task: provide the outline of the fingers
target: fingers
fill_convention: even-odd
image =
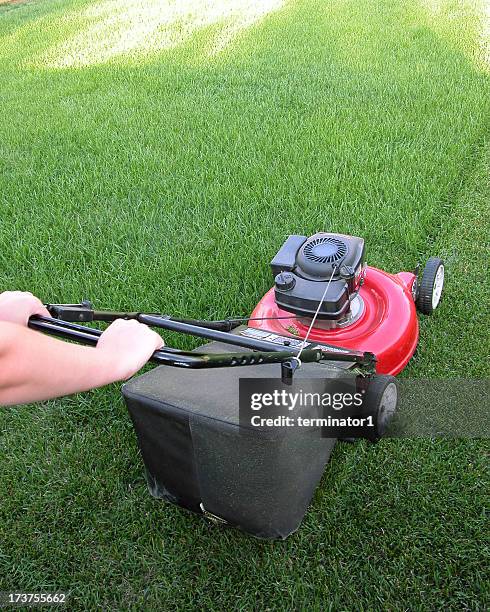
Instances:
[[[41,301],[30,293],[25,291],[24,295],[26,296],[27,316],[36,315],[48,317],[52,317],[49,312]]]
[[[156,342],[156,346],[155,350],[157,350],[163,348],[165,345],[163,338],[157,333],[153,331],[151,332],[156,336],[155,340]]]
[[[27,299],[26,301],[29,306],[29,315],[37,315],[49,317],[51,316],[49,312],[41,301],[36,297],[34,297],[32,293],[28,292],[23,292]]]
[[[117,319],[103,332],[97,343],[97,349],[104,352],[112,369],[111,377],[114,376],[114,380],[125,380],[138,371],[151,357],[153,353],[164,345],[162,337],[145,325],[134,320]]]
[[[154,350],[158,350],[164,346],[164,341],[161,336],[146,325],[141,323],[134,319],[116,319],[107,329],[107,330],[111,329],[113,333],[114,331],[123,333],[124,332],[133,334],[134,333],[141,335],[141,339],[154,344]]]
[[[6,291],[0,294],[0,320],[6,321],[26,326],[31,315],[39,315],[49,317],[49,313],[41,301],[30,292],[26,291]]]
[[[30,292],[26,291],[15,290],[13,291],[5,291],[0,294],[0,296],[10,297],[27,296],[32,296],[34,295]]]
[[[144,334],[145,339],[152,340],[154,344],[154,350],[158,350],[164,346],[164,340],[159,334],[152,330],[146,325],[139,322],[133,319],[129,320],[117,319],[127,329],[131,329],[137,331],[142,334]]]
[[[42,303],[41,303],[35,312],[31,313],[33,314],[45,317],[51,317],[51,314]]]

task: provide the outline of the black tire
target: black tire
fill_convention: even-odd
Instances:
[[[435,257],[430,257],[424,269],[418,290],[416,305],[418,310],[422,313],[428,315],[432,314],[440,302],[444,281],[444,263],[442,259]]]
[[[373,417],[373,427],[369,429],[368,439],[372,442],[376,442],[383,436],[386,431],[388,426],[396,411],[398,400],[398,388],[395,376],[385,375],[375,375],[370,380],[363,403],[363,411],[364,415]]]

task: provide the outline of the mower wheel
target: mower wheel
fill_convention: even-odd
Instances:
[[[418,292],[416,303],[418,310],[424,314],[430,315],[437,307],[440,301],[444,283],[444,274],[445,270],[443,260],[436,257],[431,257],[427,262],[422,275]]]
[[[364,400],[364,413],[373,416],[374,425],[371,436],[368,438],[372,442],[376,442],[384,435],[391,420],[396,412],[398,400],[398,389],[395,377],[388,375],[376,375],[371,378]]]

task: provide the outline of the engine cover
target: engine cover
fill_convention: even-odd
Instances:
[[[330,233],[318,233],[310,237],[295,235],[289,236],[272,261],[271,266],[275,279],[275,301],[280,308],[306,318],[312,318],[317,310],[328,282],[332,278],[326,295],[321,305],[318,315],[319,320],[339,321],[347,316],[350,310],[350,296],[358,289],[365,260],[364,242],[362,238]]]

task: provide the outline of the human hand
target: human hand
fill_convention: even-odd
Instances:
[[[50,314],[39,299],[29,292],[15,291],[6,291],[0,294],[0,321],[3,321],[27,326],[30,316],[35,315],[50,317]]]
[[[100,337],[97,344],[97,350],[101,352],[107,356],[107,363],[115,380],[126,380],[138,371],[149,359],[154,351],[164,346],[164,342],[160,335],[153,331],[149,327],[134,320],[117,319],[106,329]]]

